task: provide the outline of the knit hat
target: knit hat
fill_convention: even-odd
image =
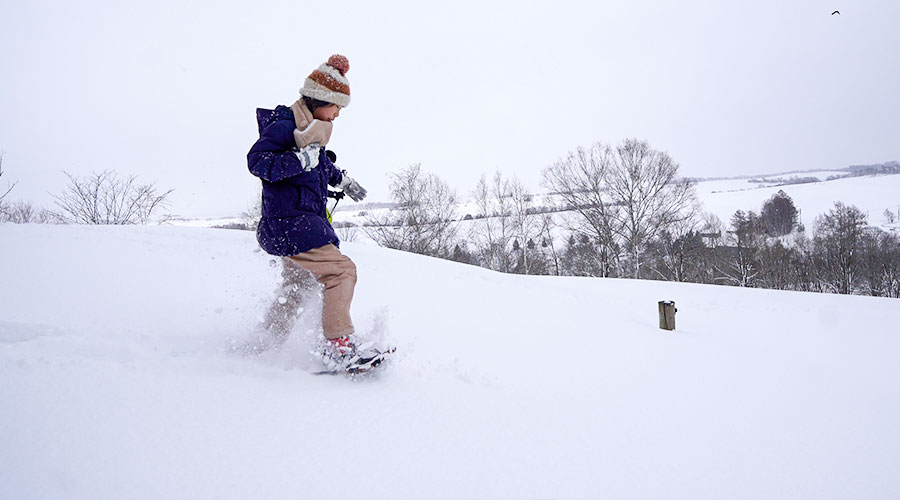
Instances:
[[[327,62],[321,65],[307,77],[300,91],[300,95],[346,107],[350,104],[350,92],[349,83],[345,76],[349,69],[349,62],[347,58],[338,54],[330,56]]]

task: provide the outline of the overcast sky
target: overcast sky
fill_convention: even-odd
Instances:
[[[666,151],[680,164],[683,176],[723,176],[827,168],[900,159],[900,2],[895,0],[699,1],[626,0],[542,3],[474,1],[432,2],[360,1],[99,1],[0,0],[0,150],[5,151],[3,185],[19,181],[11,197],[49,206],[65,184],[64,170],[77,175],[110,169],[174,190],[172,212],[187,216],[225,216],[244,212],[258,194],[258,181],[246,171],[246,152],[258,136],[254,108],[293,103],[305,77],[334,52],[349,57],[352,103],[338,118],[330,147],[338,153],[338,164],[370,190],[370,200],[388,200],[389,173],[415,163],[443,178],[463,196],[470,192],[481,174],[500,170],[538,191],[541,170],[571,150],[597,141],[614,144],[629,136],[648,140],[654,148]]]

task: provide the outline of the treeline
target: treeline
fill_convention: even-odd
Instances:
[[[477,213],[460,219],[456,195],[443,180],[415,165],[393,175],[391,193],[397,209],[369,216],[363,232],[383,246],[472,264],[507,273],[636,278],[793,290],[900,297],[900,242],[898,236],[868,225],[866,215],[855,207],[837,203],[831,211],[818,217],[810,235],[799,222],[799,211],[787,194],[780,190],[757,211],[737,211],[726,225],[715,217],[701,211],[691,182],[678,177],[678,164],[666,153],[654,150],[644,141],[629,139],[614,147],[599,143],[572,152],[543,171],[543,188],[555,194],[538,206],[519,180],[497,173],[489,178],[482,176],[473,192]]]
[[[814,229],[809,235],[796,219],[797,211],[788,195],[780,191],[764,204],[760,213],[738,211],[732,216],[727,231],[704,234],[690,233],[677,238],[663,238],[654,252],[656,259],[653,267],[661,279],[775,289],[895,297],[900,297],[900,236],[868,225],[866,214],[854,206],[837,202],[831,210],[817,217]]]
[[[847,170],[854,176],[870,175],[887,174],[896,174],[900,173],[900,162],[896,161],[890,161],[881,164],[855,165],[850,166]]]
[[[55,207],[51,209],[40,207],[23,200],[9,201],[10,194],[16,186],[15,182],[7,183],[5,188],[0,190],[0,223],[14,223],[120,225],[147,224],[153,222],[165,222],[171,215],[160,214],[168,205],[168,198],[172,190],[160,192],[153,183],[146,184],[139,182],[135,175],[122,176],[112,171],[103,171],[84,176],[77,176],[64,172],[69,182],[62,191],[54,196]],[[2,155],[0,155],[0,178],[4,173],[2,169]]]

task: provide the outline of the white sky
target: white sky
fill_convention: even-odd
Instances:
[[[246,152],[256,139],[255,108],[293,103],[306,75],[335,52],[348,56],[353,103],[338,118],[330,147],[338,153],[340,165],[370,191],[370,200],[387,200],[389,173],[417,162],[446,180],[461,194],[468,194],[481,174],[500,169],[538,190],[541,169],[576,147],[637,136],[674,156],[684,176],[716,176],[827,168],[900,159],[900,3],[895,0],[701,1],[622,0],[581,2],[556,1],[535,6],[521,2],[457,1],[434,6],[422,1],[309,2],[258,0],[252,2],[171,0],[103,1],[0,0],[0,150],[5,151],[3,180],[19,182],[11,197],[49,206],[66,181],[63,170],[80,175],[109,168],[174,191],[172,212],[187,216],[225,216],[243,212],[257,195],[258,183],[246,170]]]

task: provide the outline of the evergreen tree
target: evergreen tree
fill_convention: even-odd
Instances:
[[[760,218],[763,226],[767,234],[771,236],[781,236],[791,232],[798,222],[799,212],[792,200],[783,190],[780,190],[763,204],[760,214]]]

